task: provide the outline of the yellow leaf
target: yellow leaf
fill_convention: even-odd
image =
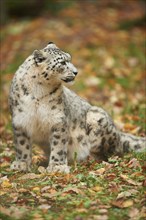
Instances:
[[[2,167],[6,167],[10,166],[10,163],[6,161],[4,162],[0,165]]]
[[[93,189],[88,189],[88,190],[91,194],[95,194],[95,191],[91,190]]]
[[[115,63],[115,61],[113,57],[107,56],[106,55],[104,62],[104,64],[105,68],[109,69],[113,67]]]
[[[35,192],[40,192],[40,188],[38,187],[34,187],[32,190]]]
[[[10,180],[4,180],[1,185],[3,188],[10,188],[12,186],[10,182],[8,181]]]
[[[96,192],[102,191],[103,187],[99,186],[96,186],[91,189]]]
[[[80,213],[87,213],[88,212],[87,209],[83,208],[78,209],[76,211]]]
[[[124,208],[125,208],[129,207],[133,205],[133,200],[127,200],[125,201],[124,201],[122,205],[123,207]]]
[[[95,171],[96,173],[101,175],[105,172],[105,168],[101,168]]]
[[[0,191],[0,196],[1,196],[7,193],[8,192]]]
[[[39,173],[43,174],[46,173],[46,169],[42,166],[39,166],[38,169]]]

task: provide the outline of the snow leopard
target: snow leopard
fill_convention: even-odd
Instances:
[[[103,109],[101,107],[93,106],[84,99],[80,97],[74,92],[64,85],[74,81],[78,72],[76,68],[72,63],[70,54],[63,51],[52,42],[49,42],[45,48],[39,50],[35,50],[24,62],[18,69],[15,74],[12,81],[10,91],[9,100],[12,119],[16,157],[15,161],[11,164],[11,169],[22,171],[30,171],[32,162],[32,145],[37,144],[44,149],[48,151],[48,166],[46,169],[47,172],[61,172],[70,173],[70,163],[74,161],[74,155],[76,154],[77,161],[82,161],[91,156],[98,160],[105,160],[112,155],[120,155],[131,150],[138,151],[142,151],[146,145],[146,141],[144,137],[139,137],[120,131],[116,126],[109,114]]]

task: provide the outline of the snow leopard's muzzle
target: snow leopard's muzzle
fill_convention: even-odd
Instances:
[[[70,82],[74,81],[75,78],[78,72],[77,71],[77,70],[73,72],[73,74],[66,77],[63,77],[62,80],[67,83]]]

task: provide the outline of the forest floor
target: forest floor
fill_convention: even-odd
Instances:
[[[114,156],[110,158],[107,162],[98,162],[90,158],[86,161],[79,164],[74,160],[70,174],[44,174],[43,169],[40,165],[45,159],[40,149],[35,145],[33,152],[33,164],[31,173],[25,173],[15,172],[10,170],[10,165],[14,158],[14,149],[10,115],[8,105],[8,96],[10,83],[14,73],[27,56],[35,49],[43,48],[50,41],[52,41],[65,51],[69,52],[72,56],[72,61],[77,68],[79,73],[74,84],[71,89],[94,105],[101,106],[109,112],[122,130],[136,135],[145,136],[145,124],[146,126],[145,113],[146,109],[145,104],[145,29],[138,23],[144,13],[143,9],[138,1],[131,1],[127,0],[125,6],[124,1],[119,1],[113,5],[107,4],[103,2],[97,6],[95,3],[90,4],[86,1],[84,4],[72,3],[72,6],[61,10],[55,15],[51,15],[45,11],[44,15],[34,19],[14,20],[2,27],[1,36],[1,91],[0,100],[1,104],[0,131],[0,167],[1,171],[0,178],[0,219],[5,220],[12,220],[17,219],[28,220],[34,219],[40,220],[44,219],[49,220],[120,220],[140,220],[145,219],[145,193],[144,188],[146,185],[145,175],[146,165],[144,161],[145,157],[144,153],[133,153],[127,154],[122,158]]]

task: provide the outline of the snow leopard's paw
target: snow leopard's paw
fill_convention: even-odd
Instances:
[[[28,166],[28,164],[24,161],[15,161],[11,164],[11,168],[10,166],[11,170],[25,171],[30,171],[30,166]]]
[[[70,171],[70,167],[67,165],[66,164],[62,165],[56,165],[50,164],[47,168],[47,172],[50,173],[54,172],[65,173],[69,173]]]

